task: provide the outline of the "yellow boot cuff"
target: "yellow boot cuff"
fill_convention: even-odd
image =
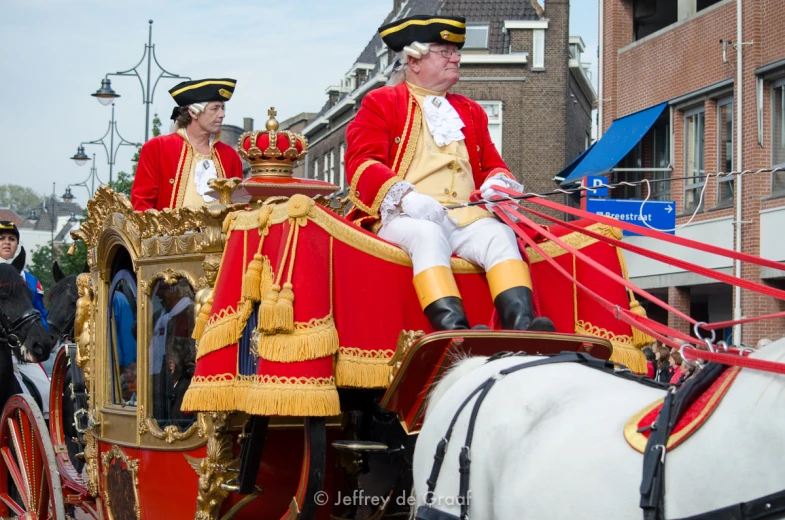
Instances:
[[[494,301],[497,295],[511,288],[523,286],[532,289],[532,283],[528,265],[522,260],[507,260],[494,265],[486,274],[487,279],[492,297]]]
[[[436,266],[425,270],[416,275],[413,281],[422,310],[435,301],[442,298],[451,296],[460,298],[460,294],[457,287],[454,277],[450,268],[443,266]]]

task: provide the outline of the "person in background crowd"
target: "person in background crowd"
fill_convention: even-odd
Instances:
[[[686,378],[682,371],[682,365],[684,360],[679,351],[674,349],[672,350],[668,359],[672,373],[670,380],[670,385],[679,385]]]
[[[655,375],[654,379],[659,382],[667,384],[669,383],[672,375],[672,371],[669,365],[669,359],[670,351],[667,346],[663,345],[659,342],[657,342],[654,349],[655,357]]]
[[[14,222],[10,221],[0,221],[0,262],[7,263],[11,263],[17,255],[17,250],[19,249],[20,233]],[[27,270],[22,270],[22,276],[32,292],[32,299],[33,305],[41,314],[41,319],[45,329],[48,330],[47,317],[47,311],[44,304],[44,291],[42,286],[38,279]],[[20,255],[26,255],[23,246],[19,252]]]
[[[654,352],[650,346],[647,346],[642,349],[642,353],[643,353],[646,359],[646,363],[647,371],[646,376],[651,379],[654,379],[655,373],[655,367],[656,357]]]

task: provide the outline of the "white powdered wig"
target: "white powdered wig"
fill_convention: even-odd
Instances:
[[[189,104],[188,110],[193,113],[193,116],[197,116],[205,110],[207,104],[205,103],[194,103],[190,105]]]
[[[390,78],[386,85],[393,86],[402,83],[406,80],[406,75],[408,71],[408,56],[418,59],[422,59],[424,55],[430,51],[430,44],[425,44],[418,42],[412,42],[410,46],[405,46],[401,52],[396,54],[393,63],[393,68],[390,74]]]

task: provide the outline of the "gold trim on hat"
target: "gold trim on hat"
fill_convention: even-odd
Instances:
[[[186,91],[198,88],[209,85],[224,85],[229,86],[234,88],[236,86],[236,82],[222,81],[211,81],[202,82],[192,85],[184,87],[170,94],[172,97],[176,96]]]
[[[467,24],[454,20],[443,18],[432,18],[425,20],[410,20],[402,23],[394,27],[392,27],[380,33],[380,37],[384,38],[388,35],[402,30],[411,25],[419,25],[423,26],[438,23],[446,24],[461,29],[465,29]]]
[[[464,43],[466,38],[466,34],[457,34],[446,30],[440,31],[440,36],[443,40],[454,43]]]

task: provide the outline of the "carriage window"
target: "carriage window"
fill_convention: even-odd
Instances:
[[[108,341],[111,348],[112,382],[112,403],[127,406],[135,406],[137,391],[137,301],[136,284],[132,273],[124,269],[117,272],[110,287]]]
[[[194,325],[194,291],[186,280],[181,278],[177,284],[171,285],[162,280],[156,281],[151,294],[151,310],[150,323],[154,324],[149,347],[149,363],[150,385],[152,392],[152,416],[162,428],[173,425],[182,431],[186,430],[195,420],[195,414],[185,413],[180,410],[183,398],[192,378],[196,360],[195,342],[191,336]]]

